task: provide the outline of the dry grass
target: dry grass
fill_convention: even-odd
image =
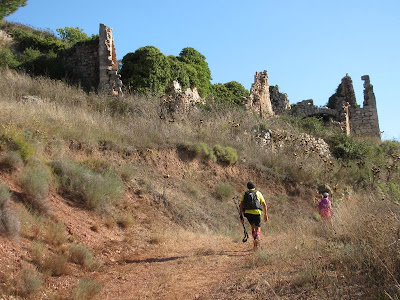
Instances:
[[[20,296],[24,298],[31,297],[38,293],[40,290],[42,286],[43,282],[41,274],[35,269],[30,268],[26,268],[21,270],[15,280],[15,287],[16,295]]]
[[[102,284],[92,279],[88,278],[84,278],[80,280],[73,293],[73,299],[76,300],[82,300],[91,299],[95,297],[95,296],[99,294],[102,288]]]
[[[15,151],[9,151],[1,157],[0,162],[0,169],[5,170],[10,172],[14,171],[18,169],[23,166],[23,161],[19,153]]]
[[[93,254],[85,245],[81,244],[71,244],[68,249],[69,256],[69,260],[74,263],[88,268],[93,264],[94,258]]]
[[[7,186],[0,182],[0,232],[7,235],[11,237],[15,237],[19,236],[20,230],[20,223],[15,213],[9,207],[9,203],[11,194]]]
[[[42,270],[52,276],[56,276],[57,277],[68,274],[68,268],[67,259],[64,255],[58,254],[54,254],[50,256],[45,258],[41,266]]]
[[[26,200],[31,207],[42,213],[48,214],[51,208],[49,202],[47,198],[51,182],[51,176],[50,172],[47,167],[43,165],[40,161],[31,161],[21,172],[19,175],[19,182],[26,196]]]

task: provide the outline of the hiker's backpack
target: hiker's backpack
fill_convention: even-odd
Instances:
[[[257,197],[257,192],[256,190],[252,190],[250,191],[246,191],[244,195],[244,198],[242,204],[243,210],[258,209],[262,210],[262,207],[260,202],[258,198]]]

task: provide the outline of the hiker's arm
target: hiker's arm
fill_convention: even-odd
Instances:
[[[241,200],[240,205],[240,220],[242,224],[244,224],[243,211],[243,203]]]
[[[264,212],[264,221],[267,222],[268,220],[268,215],[267,206],[265,202],[262,203],[262,204]]]

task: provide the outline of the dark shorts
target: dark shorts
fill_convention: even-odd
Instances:
[[[261,227],[261,215],[257,215],[245,213],[244,215],[248,220],[250,224],[258,227]]]

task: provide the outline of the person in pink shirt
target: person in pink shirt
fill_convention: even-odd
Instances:
[[[329,195],[327,192],[323,192],[323,197],[318,204],[319,213],[322,218],[322,219],[329,220],[331,217],[331,202],[329,199]]]

